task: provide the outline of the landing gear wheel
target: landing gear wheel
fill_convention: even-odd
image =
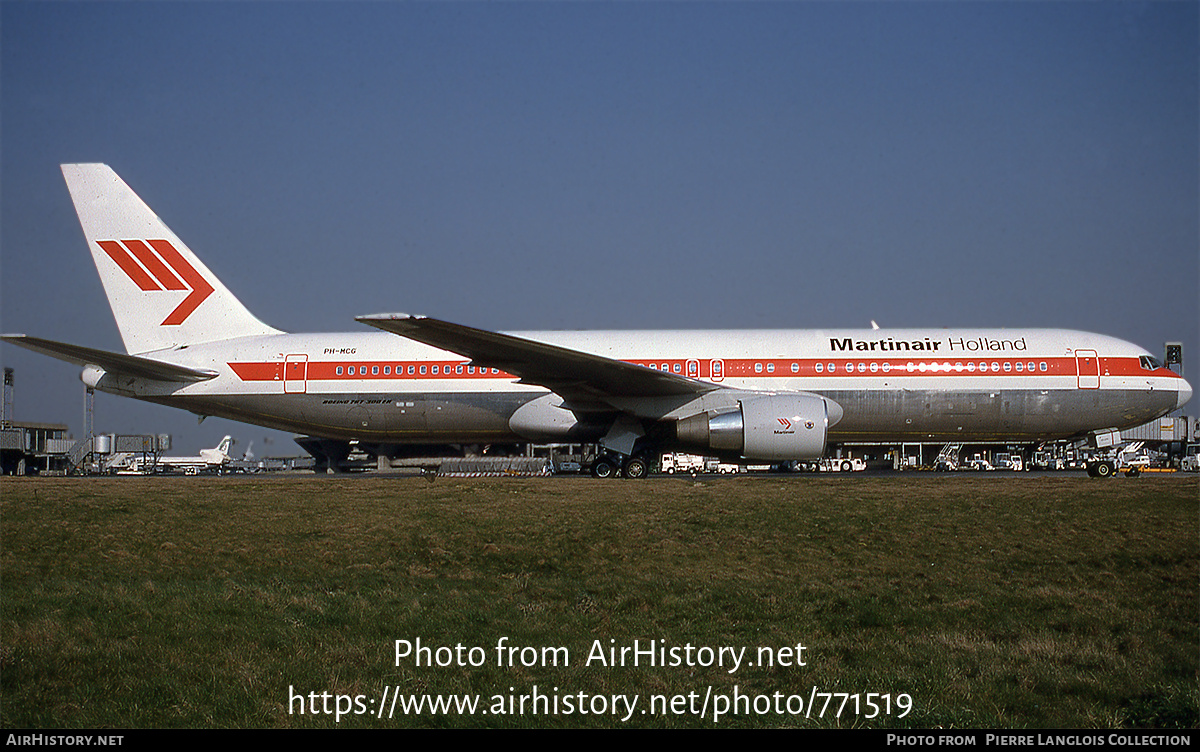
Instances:
[[[1112,462],[1106,461],[1102,461],[1094,464],[1094,477],[1103,478],[1111,477],[1115,472],[1115,467]]]
[[[646,460],[640,457],[632,457],[625,462],[623,470],[624,477],[634,479],[639,479],[647,477],[649,468]]]
[[[592,473],[595,478],[611,478],[615,476],[617,469],[616,465],[606,458],[603,458],[596,461],[592,467]]]

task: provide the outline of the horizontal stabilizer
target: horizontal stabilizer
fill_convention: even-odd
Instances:
[[[80,366],[96,366],[111,374],[135,377],[160,381],[189,383],[209,380],[219,375],[216,371],[190,368],[146,358],[90,348],[19,334],[0,336],[3,341]]]
[[[357,321],[404,337],[470,358],[474,365],[497,368],[519,377],[522,382],[546,387],[564,396],[639,397],[698,395],[717,389],[716,385],[609,358],[510,335],[478,329],[430,318],[396,313],[356,317]]]

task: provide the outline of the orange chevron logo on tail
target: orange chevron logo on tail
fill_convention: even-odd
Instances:
[[[215,289],[207,281],[167,240],[148,240],[131,239],[118,241],[112,240],[96,241],[107,254],[143,292],[190,290],[190,294],[161,322],[161,326],[181,325]]]

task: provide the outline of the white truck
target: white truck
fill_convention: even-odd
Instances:
[[[1180,470],[1184,472],[1200,472],[1200,444],[1189,444],[1184,457],[1180,460]]]
[[[705,472],[705,458],[701,456],[682,453],[667,453],[662,456],[660,463],[661,471],[669,474],[684,473],[699,474]]]
[[[863,459],[857,458],[823,458],[816,462],[814,468],[813,463],[808,463],[807,469],[814,470],[820,472],[854,472],[866,470],[866,463]]]

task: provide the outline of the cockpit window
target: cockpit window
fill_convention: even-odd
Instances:
[[[1146,370],[1151,370],[1151,371],[1159,369],[1163,367],[1161,363],[1155,358],[1149,355],[1140,356],[1141,367]]]

